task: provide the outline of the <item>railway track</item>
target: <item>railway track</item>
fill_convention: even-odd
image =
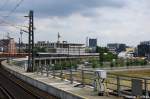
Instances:
[[[1,68],[0,69],[0,95],[2,94],[3,97],[1,98],[0,96],[0,99],[58,99],[58,98],[40,90],[41,89],[38,89],[32,86],[17,78],[13,75],[6,71]]]
[[[5,91],[5,96],[8,97],[9,97],[11,98],[7,98],[10,99],[12,98],[10,97],[9,94],[10,93],[13,95],[10,95],[15,97],[14,99],[21,99],[25,97],[31,99],[42,99],[40,98],[37,96],[36,96],[28,90],[23,88],[23,87],[16,82],[13,81],[8,78],[1,73],[0,74],[0,78],[3,82],[0,84],[4,87],[2,88],[3,92]],[[7,89],[7,91],[4,90],[5,89]]]
[[[15,97],[10,94],[12,93],[9,93],[7,89],[6,89],[2,86],[0,84],[0,99],[15,99]]]
[[[9,78],[7,78],[8,80],[15,84],[19,87],[25,92],[29,95],[36,99],[45,99],[36,94],[31,91],[32,90],[27,89],[17,81],[13,80]],[[8,77],[6,76],[2,74],[3,76]],[[11,77],[10,74],[9,77]]]

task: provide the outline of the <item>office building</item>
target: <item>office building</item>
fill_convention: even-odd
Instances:
[[[69,54],[67,53],[71,54],[75,54],[76,55],[85,53],[85,49],[84,44],[73,43],[69,43],[65,41],[61,42],[52,42],[46,41],[48,42],[44,41],[38,41],[35,45],[35,47],[46,48],[47,52],[52,53],[58,53]]]
[[[88,38],[87,36],[86,41],[86,49],[87,53],[96,53],[97,41],[97,39],[95,38]]]
[[[123,51],[126,51],[126,44],[114,43],[109,43],[111,44],[107,44],[107,49],[108,47],[109,51],[115,54],[118,54]]]
[[[89,47],[94,48],[97,46],[97,39],[93,38],[89,38]]]
[[[141,57],[145,57],[150,58],[150,41],[145,41],[141,42],[137,47],[138,51],[138,56]]]

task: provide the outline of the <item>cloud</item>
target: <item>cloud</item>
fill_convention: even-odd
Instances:
[[[26,15],[28,14],[28,10],[33,9],[35,12],[36,17],[35,18],[35,25],[36,29],[35,34],[36,41],[41,40],[57,41],[57,34],[59,31],[62,36],[62,40],[67,40],[70,42],[76,42],[85,43],[85,40],[86,36],[93,37],[97,37],[99,40],[99,45],[106,45],[106,44],[111,42],[126,43],[129,45],[135,45],[144,40],[149,40],[150,32],[149,25],[150,27],[150,20],[149,22],[150,14],[150,1],[148,0],[31,0],[24,0],[24,1],[16,11],[17,15],[15,13],[13,16],[18,18],[16,19],[11,17],[10,20],[11,20],[15,23],[20,24],[26,24],[28,23],[23,21],[26,19],[22,19],[18,17],[21,16]],[[9,4],[6,5],[13,4],[9,7],[4,8],[2,12],[1,13],[9,11],[15,4],[17,0],[8,0]]]
[[[58,16],[62,17],[64,16],[68,16],[74,13],[78,13],[82,12],[87,11],[87,12],[91,10],[89,9],[103,7],[108,7],[119,8],[124,6],[124,2],[119,0],[31,0],[33,1],[29,0],[24,0],[24,1],[20,6],[18,10],[17,8],[17,11],[22,12],[29,11],[27,10],[33,9],[37,14],[38,12],[38,17],[40,14],[40,16],[44,15],[53,16]],[[7,2],[6,7],[4,7],[3,11],[8,11],[14,7],[19,0],[8,0],[8,4]]]
[[[149,36],[150,28],[149,30],[150,22],[148,22],[150,16],[148,8],[149,8],[149,3],[146,2],[146,0],[140,1],[137,0],[133,2],[134,1],[127,0],[126,3],[127,5],[123,7],[118,9],[109,7],[96,8],[94,9],[94,13],[97,14],[93,17],[86,17],[88,16],[81,14],[83,13],[75,13],[68,17],[62,18],[56,17],[58,18],[54,18],[48,19],[54,22],[49,25],[54,30],[50,30],[48,31],[53,31],[55,34],[58,31],[62,32],[63,36],[68,40],[73,40],[78,42],[79,40],[76,39],[80,39],[80,42],[85,42],[86,35],[87,36],[92,37],[96,37],[98,38],[100,42],[98,43],[101,45],[106,45],[106,43],[115,42],[123,43],[127,43],[129,45],[135,45],[139,43],[140,41],[145,40],[149,40]]]

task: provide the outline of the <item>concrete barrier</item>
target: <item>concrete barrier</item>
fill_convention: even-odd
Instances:
[[[26,75],[19,73],[14,70],[13,71],[10,67],[12,66],[10,66],[5,62],[7,61],[4,61],[0,64],[2,64],[2,68],[3,68],[9,72],[14,75],[18,78],[34,86],[35,87],[36,87],[46,92],[50,93],[50,94],[62,99],[84,99],[84,97],[79,96],[72,93],[67,92],[63,90],[56,88],[55,87],[39,81]]]

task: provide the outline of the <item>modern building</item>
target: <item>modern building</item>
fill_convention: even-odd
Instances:
[[[138,56],[141,57],[146,57],[150,59],[150,41],[145,41],[141,42],[137,47],[138,51]]]
[[[86,41],[86,51],[90,53],[95,53],[96,51],[97,43],[97,39],[95,38],[88,38],[87,36]]]
[[[97,39],[93,38],[89,38],[89,47],[91,47],[92,48],[97,46]]]
[[[47,52],[52,53],[60,53],[61,55],[61,53],[65,54],[69,54],[67,53],[72,54],[78,55],[84,53],[85,53],[85,49],[84,44],[73,43],[69,43],[65,41],[61,42],[52,42],[46,41],[48,42],[44,41],[38,41],[35,45],[35,47],[46,48]]]
[[[16,46],[15,42],[13,38],[9,38],[7,39],[1,39],[0,42],[0,52],[7,53],[16,53]]]
[[[126,51],[126,44],[114,43],[109,43],[111,44],[107,44],[107,49],[108,47],[109,51],[115,54],[118,54],[123,51]]]

